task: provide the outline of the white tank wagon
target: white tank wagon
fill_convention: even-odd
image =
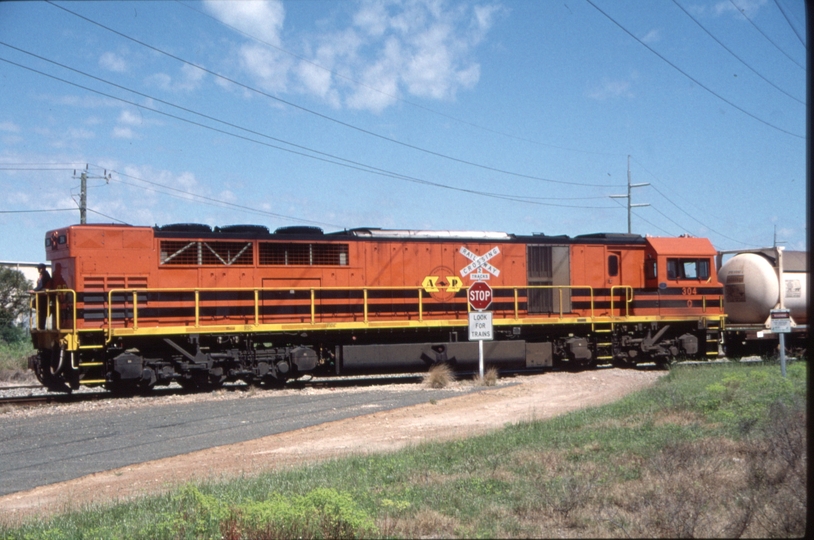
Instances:
[[[727,316],[727,353],[735,355],[751,352],[768,353],[777,343],[777,335],[770,332],[770,314],[772,309],[789,309],[792,320],[793,343],[802,342],[807,332],[807,253],[799,251],[786,251],[782,248],[775,247],[760,249],[718,253],[718,279],[724,286],[724,309]],[[722,264],[723,256],[733,253],[732,257]]]

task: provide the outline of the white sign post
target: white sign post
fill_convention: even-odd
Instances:
[[[501,271],[488,262],[500,253],[500,248],[494,247],[481,257],[463,246],[458,251],[472,262],[460,271],[462,277],[470,276],[475,281],[469,288],[467,297],[469,305],[475,312],[469,311],[469,341],[477,340],[479,344],[479,372],[482,380],[484,376],[483,340],[494,340],[493,333],[492,313],[485,311],[492,302],[493,291],[486,281],[490,279],[490,275],[499,276]]]
[[[781,364],[781,372],[783,377],[786,377],[785,339],[785,334],[791,332],[791,325],[790,310],[786,309],[775,309],[770,311],[771,327],[771,332],[778,334],[780,354]]]
[[[492,312],[480,311],[469,313],[469,341],[477,340],[479,345],[479,373],[482,379],[484,375],[484,365],[483,340],[493,340],[493,325]]]

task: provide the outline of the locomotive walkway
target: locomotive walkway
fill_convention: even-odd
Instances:
[[[0,496],[77,478],[89,474],[218,446],[236,443],[374,412],[390,410],[462,394],[460,390],[435,390],[430,394],[417,384],[416,388],[392,393],[373,390],[359,392],[313,395],[278,395],[273,391],[248,399],[216,400],[167,405],[151,405],[134,408],[126,407],[27,417],[0,417]],[[478,391],[475,386],[467,392]]]

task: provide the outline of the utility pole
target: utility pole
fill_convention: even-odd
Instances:
[[[649,203],[631,204],[631,188],[645,187],[651,184],[647,183],[631,184],[630,155],[628,155],[627,164],[627,195],[610,195],[610,198],[627,198],[627,231],[630,235],[631,231],[631,209],[635,207],[641,207],[650,206]]]
[[[86,218],[87,208],[87,175],[86,171],[83,171],[80,176],[81,183],[80,184],[80,201],[79,205],[80,215],[80,224],[86,224],[87,220]]]
[[[89,178],[98,179],[105,179],[106,183],[109,183],[111,176],[105,169],[103,176],[88,176],[88,166],[86,163],[86,169],[82,171],[79,177],[80,179],[80,189],[79,204],[78,202],[80,213],[80,224],[87,224],[87,181]],[[74,169],[74,179],[76,176],[76,172]]]

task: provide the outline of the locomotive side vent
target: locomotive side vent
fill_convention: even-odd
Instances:
[[[253,265],[253,242],[203,241],[181,241],[167,240],[161,242],[160,256],[161,265],[212,265],[216,266],[247,265]]]
[[[307,266],[345,266],[349,265],[348,244],[322,243],[278,243],[264,242],[259,244],[259,265],[278,266],[302,265]]]

